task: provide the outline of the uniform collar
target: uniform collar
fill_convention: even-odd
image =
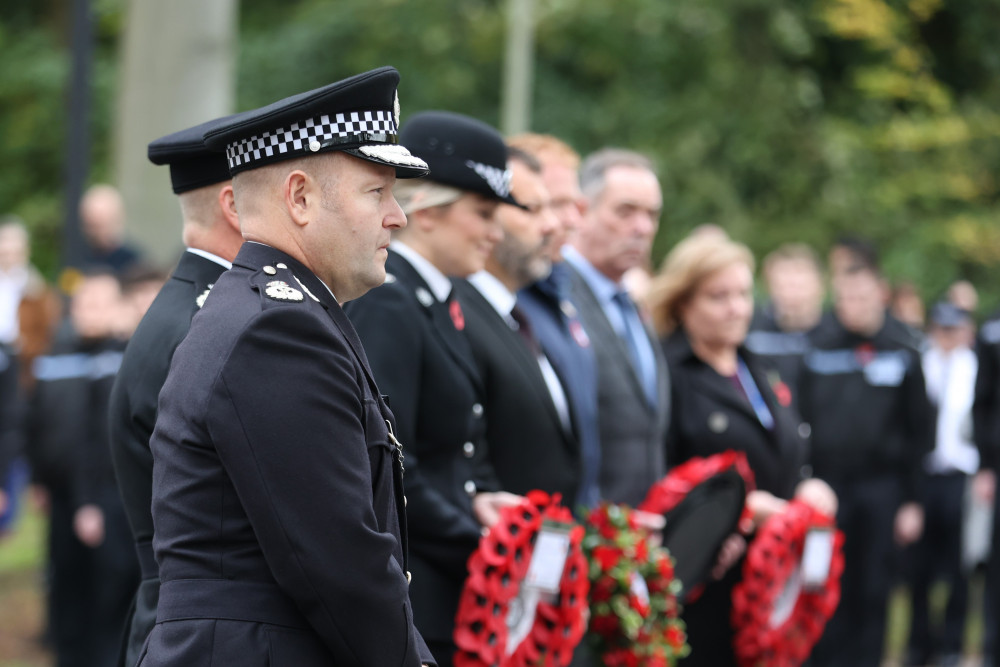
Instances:
[[[287,253],[281,250],[260,242],[252,241],[245,241],[233,263],[254,271],[260,270],[264,265],[270,265],[276,268],[279,263],[285,264],[297,282],[326,307],[332,305],[323,301],[327,294],[333,299],[333,303],[340,305],[332,290],[304,264]]]
[[[448,298],[452,289],[452,282],[427,259],[418,252],[401,241],[393,240],[388,247],[408,262],[424,281],[439,302],[445,302]]]
[[[188,247],[185,251],[197,255],[228,269],[232,269],[232,262],[229,261],[210,252],[198,248]]]

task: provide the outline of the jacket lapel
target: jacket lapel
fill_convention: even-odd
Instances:
[[[627,369],[631,387],[637,399],[650,412],[658,410],[663,401],[665,388],[662,381],[666,374],[663,373],[662,356],[657,349],[657,345],[653,344],[654,357],[657,361],[658,393],[656,405],[650,405],[647,395],[633,363],[626,343],[613,328],[606,315],[602,305],[584,279],[574,267],[568,265],[571,277],[572,292],[578,307],[591,313],[588,323],[588,335],[609,341],[617,362]]]
[[[505,350],[509,358],[517,363],[531,380],[532,390],[559,428],[565,446],[572,447],[570,436],[563,427],[537,359],[534,358],[524,342],[479,291],[476,287],[467,281],[455,280],[455,285],[463,306],[475,311],[489,326],[490,330]]]
[[[416,269],[404,258],[390,249],[386,267],[395,277],[398,282],[405,286],[412,292],[412,296],[418,303],[420,309],[429,320],[431,331],[439,338],[447,352],[459,365],[478,389],[482,391],[482,381],[476,368],[471,348],[466,337],[456,329],[449,313],[447,304],[440,303],[435,299],[429,305],[422,302],[416,295],[417,289],[422,289],[433,296],[429,286]]]

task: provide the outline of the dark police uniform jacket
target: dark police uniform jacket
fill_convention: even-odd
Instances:
[[[225,267],[198,254],[185,251],[170,278],[163,286],[130,340],[110,398],[109,425],[111,452],[118,484],[135,542],[143,574],[126,638],[124,665],[134,665],[145,638],[154,625],[159,587],[159,579],[152,551],[153,523],[150,509],[152,490],[153,459],[149,444],[156,419],[157,398],[166,378],[174,352],[187,333],[192,318]]]
[[[848,331],[834,318],[828,318],[811,333],[812,348],[807,354],[800,384],[802,416],[811,424],[811,462],[816,476],[837,483],[889,476],[898,479],[904,502],[914,500],[921,477],[923,457],[934,447],[934,412],[927,397],[920,356],[912,332],[904,325],[887,314],[883,328],[874,337],[863,337]]]
[[[453,323],[447,304],[437,300],[421,275],[405,258],[390,249],[386,264],[387,282],[345,307],[363,343],[380,389],[386,394],[398,424],[397,436],[405,446],[407,508],[410,566],[414,578],[410,591],[416,625],[425,639],[451,643],[459,596],[467,574],[467,560],[478,545],[481,527],[473,513],[469,489],[496,490],[496,482],[484,462],[482,441],[485,430],[482,388],[469,343]]]
[[[392,415],[382,400],[353,327],[325,285],[303,265],[284,253],[262,244],[247,243],[214,287],[175,354],[159,402],[157,423],[150,443],[154,458],[152,510],[155,528],[154,547],[161,583],[157,622],[147,641],[140,665],[217,665],[403,665],[413,667],[432,660],[412,623],[406,572],[406,533],[400,457],[391,429]]]
[[[485,387],[486,437],[489,459],[503,490],[520,494],[536,489],[561,494],[565,505],[571,506],[575,500],[582,470],[579,442],[573,432],[563,427],[537,360],[522,338],[499,314],[492,304],[468,281],[455,279],[455,290],[465,315],[465,333],[470,343],[479,373]]]

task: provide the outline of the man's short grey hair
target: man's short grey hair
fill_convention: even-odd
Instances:
[[[624,167],[644,169],[656,175],[656,170],[652,161],[649,157],[637,152],[618,148],[606,148],[597,151],[586,157],[580,166],[579,177],[582,192],[591,201],[596,200],[604,189],[607,171],[615,167]]]

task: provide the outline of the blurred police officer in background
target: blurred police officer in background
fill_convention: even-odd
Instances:
[[[809,348],[808,333],[819,324],[823,312],[824,288],[823,272],[818,257],[813,249],[804,244],[790,243],[781,246],[766,256],[763,263],[763,275],[769,299],[762,307],[756,309],[745,344],[748,350],[769,360],[791,390],[792,401],[797,404],[799,396],[798,380],[804,356]]]
[[[840,604],[813,655],[817,665],[878,665],[882,658],[886,624],[886,608],[898,546],[907,546],[920,536],[924,514],[919,501],[924,457],[933,447],[933,422],[918,350],[909,329],[886,313],[887,293],[874,248],[860,241],[838,246],[833,273],[834,316],[813,331],[801,381],[801,411],[812,427],[811,458],[814,475],[830,483],[840,500],[837,522],[845,534],[845,567]]]
[[[237,116],[205,133],[206,146],[227,152],[244,243],[231,268],[219,278],[174,355],[159,401],[156,426],[152,438],[154,547],[161,583],[156,621],[139,664],[196,666],[258,664],[312,666],[339,664],[400,665],[411,667],[434,661],[413,624],[408,592],[406,525],[402,488],[403,456],[393,417],[382,398],[356,332],[340,306],[383,283],[391,231],[407,223],[391,192],[397,177],[424,176],[427,165],[397,144],[399,73],[386,66]]]
[[[153,523],[150,509],[154,461],[148,444],[156,419],[158,394],[166,378],[172,356],[189,329],[191,318],[200,309],[212,285],[231,264],[242,243],[227,160],[223,154],[206,150],[201,139],[205,131],[216,125],[216,120],[154,140],[147,149],[152,163],[169,165],[172,190],[178,197],[183,222],[182,235],[186,251],[130,340],[111,397],[109,414],[112,457],[142,570],[142,582],[138,588],[122,654],[123,665],[134,665],[145,639],[155,622],[159,580],[152,549]]]
[[[482,530],[496,522],[499,508],[520,501],[518,496],[498,491],[499,485],[485,454],[486,392],[464,331],[465,317],[448,276],[463,278],[481,270],[503,233],[495,215],[498,206],[514,202],[501,175],[507,171],[507,150],[498,131],[474,119],[450,112],[428,111],[413,115],[401,130],[401,142],[432,169],[428,177],[401,182],[393,190],[407,218],[407,227],[394,231],[386,263],[387,283],[352,302],[345,309],[359,333],[381,391],[385,393],[398,423],[397,437],[404,443],[410,564],[413,577],[410,591],[415,623],[440,666],[451,665],[455,647],[452,638],[459,597],[467,575],[467,561],[478,544]]]
[[[108,443],[107,406],[112,384],[121,361],[124,342],[115,336],[121,329],[121,289],[118,279],[108,270],[93,269],[83,273],[70,299],[68,319],[50,353],[36,358],[32,366],[35,382],[26,425],[27,451],[36,481],[45,488],[49,510],[49,630],[58,666],[113,665],[118,655],[121,636],[131,596],[139,579],[138,565],[122,503],[115,484]]]

